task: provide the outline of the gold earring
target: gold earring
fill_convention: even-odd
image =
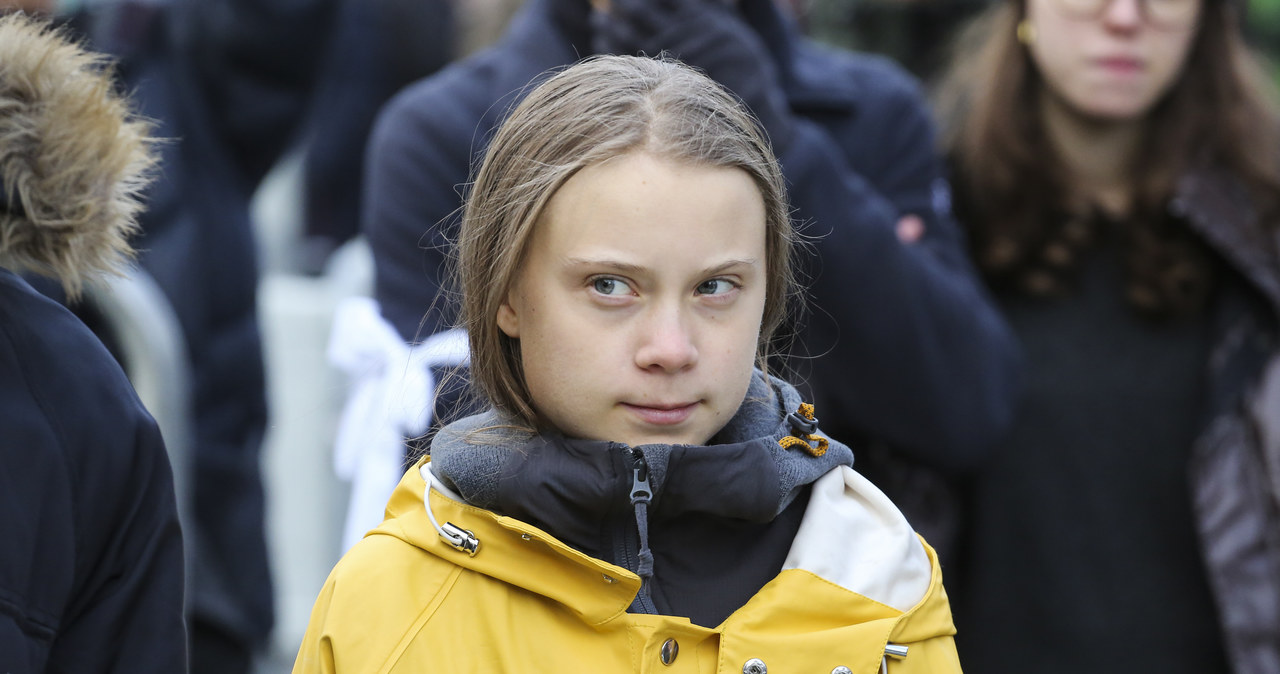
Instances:
[[[1027,19],[1023,19],[1017,24],[1016,35],[1018,42],[1028,47],[1032,46],[1035,42],[1036,38],[1036,32],[1034,28]]]

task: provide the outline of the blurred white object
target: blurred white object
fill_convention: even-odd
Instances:
[[[270,415],[262,452],[268,539],[276,601],[276,625],[270,651],[258,671],[275,673],[289,670],[308,622],[315,599],[331,569],[342,554],[341,529],[348,499],[348,485],[334,475],[330,454],[340,412],[348,397],[347,376],[327,363],[326,349],[336,307],[347,297],[368,294],[372,289],[373,263],[364,241],[357,239],[342,246],[330,259],[322,276],[308,277],[281,270],[265,274],[259,286],[259,308],[267,375],[268,402]]]
[[[351,492],[342,545],[345,551],[382,521],[386,503],[406,468],[405,441],[425,433],[431,425],[437,384],[432,369],[461,366],[469,363],[467,335],[461,328],[441,332],[410,348],[393,327],[382,318],[377,302],[367,297],[350,297],[337,307],[328,354],[330,362],[351,376],[351,392],[339,422],[334,449],[334,472],[351,482]]]

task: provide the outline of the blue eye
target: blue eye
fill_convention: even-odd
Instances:
[[[618,279],[609,277],[602,277],[593,280],[591,286],[594,291],[603,295],[621,295],[627,293],[629,290],[628,286],[622,281]]]
[[[703,295],[717,295],[727,293],[737,288],[733,283],[725,279],[711,279],[700,284],[697,288],[697,293]]]

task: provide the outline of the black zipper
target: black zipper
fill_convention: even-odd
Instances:
[[[632,485],[629,497],[630,504],[634,506],[637,502],[642,500],[648,504],[652,499],[652,492],[649,479],[649,467],[643,454],[637,449],[631,447],[630,452],[633,461],[632,468]]]
[[[630,460],[631,476],[632,480],[622,525],[620,529],[624,540],[621,547],[623,567],[639,574],[640,544],[639,522],[636,518],[637,504],[642,503],[646,509],[652,500],[653,494],[650,482],[650,473],[648,464],[642,452],[635,448],[626,448]],[[649,579],[642,579],[642,585],[632,605],[632,611],[638,613],[654,614],[658,612],[650,594]]]

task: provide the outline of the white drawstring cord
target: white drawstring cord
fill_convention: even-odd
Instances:
[[[436,480],[428,465],[424,463],[419,470],[420,474],[423,478],[425,483],[423,500],[424,508],[431,523],[441,537],[455,549],[466,552],[471,556],[476,556],[480,543],[477,537],[470,530],[466,530],[448,521],[443,526],[437,522],[429,502],[429,494]]]

